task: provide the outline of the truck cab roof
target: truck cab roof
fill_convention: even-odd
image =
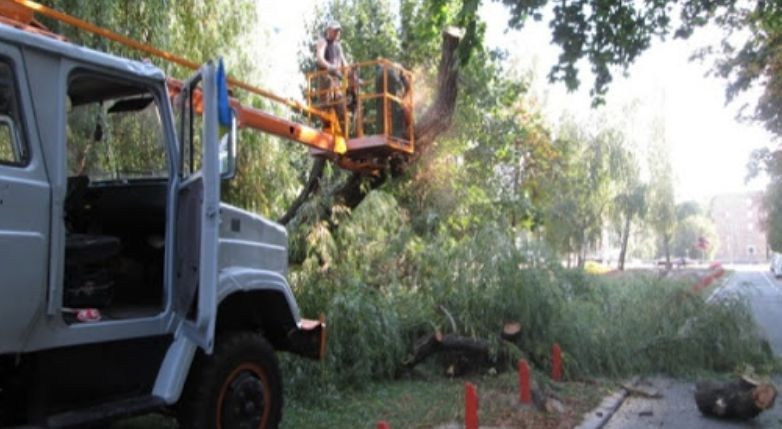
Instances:
[[[0,39],[6,40],[24,48],[38,49],[66,57],[95,64],[107,68],[128,73],[144,78],[160,81],[164,81],[165,76],[162,70],[148,62],[133,60],[124,58],[74,44],[70,42],[27,31],[21,30],[5,24],[0,23]]]

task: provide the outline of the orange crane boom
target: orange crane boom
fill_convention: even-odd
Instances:
[[[349,69],[377,67],[382,71],[382,91],[373,93],[361,93],[360,84],[350,87],[345,78],[341,87],[329,90],[342,94],[336,97],[338,103],[325,106],[326,110],[314,107],[314,100],[322,98],[322,90],[313,90],[313,81],[325,72],[311,73],[308,77],[307,105],[282,97],[258,87],[228,77],[227,82],[231,87],[243,89],[255,94],[285,105],[327,125],[324,130],[282,118],[255,108],[242,105],[237,99],[231,98],[230,103],[237,117],[239,127],[246,127],[259,130],[306,145],[313,150],[313,154],[329,158],[336,162],[341,168],[360,171],[375,171],[381,167],[381,161],[394,154],[409,154],[413,152],[412,79],[412,73],[383,58],[342,69],[345,77]],[[33,16],[37,13],[173,63],[194,70],[199,69],[199,64],[124,36],[30,0],[0,0],[0,21],[30,31],[45,33],[54,37],[62,38],[46,30]],[[364,105],[371,100],[380,103],[374,115],[381,120],[381,132],[364,136]],[[407,84],[407,89],[402,97],[388,92],[390,73],[400,73]],[[337,115],[337,110],[348,112],[346,105],[347,93],[352,90],[357,105],[355,115],[355,135],[350,135],[351,124],[348,113]],[[406,124],[398,128],[394,135],[391,117],[396,105],[404,114]],[[181,81],[169,77],[167,81],[170,94],[173,98],[180,92],[183,85]]]

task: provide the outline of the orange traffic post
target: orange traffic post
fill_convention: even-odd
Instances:
[[[475,385],[466,382],[465,387],[465,429],[478,429],[479,425],[478,418],[478,398]]]
[[[377,429],[390,429],[390,426],[388,422],[384,421],[379,421],[377,424]]]
[[[561,349],[559,345],[555,343],[552,348],[552,366],[551,373],[552,379],[556,381],[560,381],[562,377],[562,368]]]
[[[530,379],[530,371],[529,366],[526,360],[521,359],[518,362],[519,389],[520,391],[520,402],[524,404],[528,404],[531,402]]]

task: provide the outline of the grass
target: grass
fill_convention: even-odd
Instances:
[[[583,414],[595,406],[607,391],[607,384],[578,382],[551,383],[545,376],[540,376],[547,392],[552,393],[562,400],[566,410],[561,414],[540,413],[529,407],[519,406],[516,374],[510,373],[495,375],[478,375],[462,379],[456,379],[437,376],[421,377],[371,383],[358,389],[346,390],[335,395],[322,397],[314,403],[287,397],[281,429],[375,428],[377,421],[384,420],[390,423],[392,428],[431,428],[452,423],[463,425],[464,382],[471,382],[477,386],[479,398],[479,417],[482,425],[512,427],[571,427],[578,422]],[[172,429],[178,426],[172,418],[159,415],[148,415],[115,423],[111,429]]]
[[[518,404],[517,376],[511,372],[497,375],[482,375],[458,379],[439,377],[430,377],[420,380],[403,380],[373,383],[360,390],[347,392],[339,397],[327,398],[315,405],[293,401],[286,409],[283,429],[310,428],[314,429],[339,427],[352,428],[374,428],[378,420],[387,420],[393,428],[431,428],[450,423],[463,424],[464,384],[470,382],[476,385],[479,397],[479,417],[482,425],[513,427],[557,427],[567,421],[566,427],[571,427],[580,420],[582,415],[598,403],[606,391],[605,385],[601,384],[574,382],[547,384],[549,390],[562,400],[565,405],[565,411],[562,415],[541,413]]]

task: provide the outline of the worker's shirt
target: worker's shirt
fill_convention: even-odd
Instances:
[[[326,46],[324,52],[324,59],[329,63],[336,66],[341,66],[343,62],[343,56],[341,46],[338,40],[329,41],[328,39],[324,39],[326,43]]]

